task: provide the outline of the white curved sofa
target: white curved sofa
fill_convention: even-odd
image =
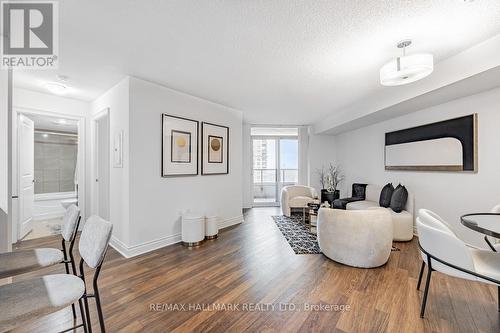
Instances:
[[[413,237],[414,213],[414,197],[408,190],[408,199],[404,210],[399,213],[394,212],[391,208],[383,208],[389,211],[391,215],[393,224],[393,241],[410,241]],[[382,187],[370,184],[366,186],[365,200],[352,202],[348,203],[346,207],[347,210],[363,210],[377,208],[382,208],[379,205],[379,200]]]
[[[311,187],[300,185],[290,185],[282,188],[281,195],[281,204],[282,214],[286,216],[290,216],[291,208],[300,208],[307,207],[307,204],[312,202],[317,197],[317,193],[315,189]]]
[[[317,235],[319,246],[324,255],[333,260],[340,263],[355,267],[368,268],[377,267],[384,264],[388,261],[391,251],[393,235],[393,224],[391,219],[391,215],[387,210],[382,208],[356,211],[324,208],[320,208],[318,215],[317,230]]]

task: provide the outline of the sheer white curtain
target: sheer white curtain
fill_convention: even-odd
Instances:
[[[298,157],[299,162],[298,179],[299,185],[308,185],[308,149],[309,141],[308,130],[308,126],[299,126],[298,129],[298,149],[299,159]]]

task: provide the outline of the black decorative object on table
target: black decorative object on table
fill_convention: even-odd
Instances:
[[[322,189],[321,192],[321,203],[322,203],[326,201],[332,206],[334,200],[339,199],[340,195],[340,191],[338,190],[336,190],[332,192],[327,191],[326,189]]]
[[[400,184],[395,188],[395,189],[392,195],[390,203],[390,207],[394,212],[399,213],[403,210],[406,204],[408,196],[408,193],[405,187]]]
[[[379,205],[382,207],[388,208],[390,206],[391,202],[392,195],[394,191],[394,187],[393,187],[392,183],[387,183],[382,189],[380,195],[379,201]]]

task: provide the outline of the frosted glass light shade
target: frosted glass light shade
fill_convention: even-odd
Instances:
[[[425,53],[426,54],[416,54],[397,58],[384,65],[380,70],[380,83],[385,86],[393,86],[402,85],[417,81],[429,75],[433,72],[433,55]]]
[[[45,84],[46,89],[50,91],[52,93],[59,95],[65,94],[67,90],[67,86],[61,83],[55,82],[49,82]]]

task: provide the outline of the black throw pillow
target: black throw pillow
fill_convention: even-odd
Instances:
[[[382,189],[380,195],[379,201],[379,205],[386,208],[390,206],[391,202],[391,200],[394,190],[392,183],[387,183]]]
[[[365,198],[365,190],[367,185],[365,184],[353,183],[352,188],[352,197],[359,198],[363,198],[363,201]]]
[[[406,204],[408,196],[408,193],[405,187],[400,184],[394,189],[391,199],[390,206],[390,207],[394,212],[399,213],[403,210]]]

